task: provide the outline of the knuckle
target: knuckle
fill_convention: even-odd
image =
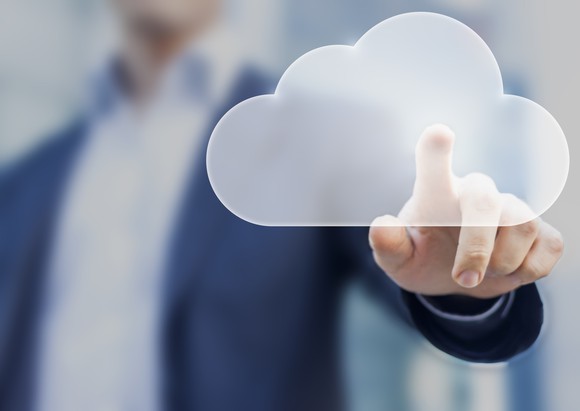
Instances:
[[[529,222],[531,223],[532,227],[522,227],[523,230],[531,230],[535,226],[536,230],[531,232],[537,234],[539,231],[540,225],[540,220],[524,201],[512,194],[500,193],[502,213],[502,225],[504,225],[518,229],[520,225],[523,225]]]
[[[497,190],[493,181],[490,177],[478,173],[474,173],[467,176],[463,181],[460,191],[460,205],[464,218],[474,218],[473,224],[497,224],[496,217],[499,219],[499,214],[501,214],[501,209],[502,199],[501,195]],[[481,220],[482,217],[493,217],[491,221]]]
[[[539,221],[536,219],[524,223],[516,226],[515,225],[515,229],[523,235],[527,237],[535,237],[539,234],[540,225]]]
[[[461,191],[461,198],[462,202],[477,211],[484,211],[495,210],[499,208],[502,200],[501,194],[496,189],[495,184],[491,178],[482,174],[475,173],[467,176],[463,183]]]
[[[560,255],[563,253],[564,247],[564,242],[562,237],[560,233],[556,232],[548,237],[547,239],[546,237],[546,246],[549,251],[550,252],[555,255]]]
[[[477,247],[473,247],[465,251],[464,259],[472,264],[479,266],[486,266],[489,261],[489,252],[483,248]]]
[[[542,264],[536,259],[524,262],[523,267],[525,273],[527,277],[531,280],[536,280],[542,278],[546,276],[550,273],[550,268]]]
[[[499,257],[492,257],[489,266],[490,270],[495,273],[505,275],[512,273],[518,268],[517,265],[510,261],[505,258]]]
[[[477,194],[473,200],[473,209],[479,213],[486,214],[495,212],[498,208],[499,204],[497,196],[494,193],[482,192]]]

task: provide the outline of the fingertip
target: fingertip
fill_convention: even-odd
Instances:
[[[447,126],[443,124],[435,124],[426,128],[423,132],[420,139],[422,146],[431,150],[444,151],[449,151],[453,146],[455,139],[455,133]]]

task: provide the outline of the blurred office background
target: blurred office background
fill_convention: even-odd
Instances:
[[[576,314],[580,309],[580,253],[576,251],[580,240],[580,219],[573,214],[580,204],[580,172],[577,165],[578,136],[580,132],[580,58],[578,14],[580,3],[565,0],[226,0],[227,20],[251,59],[277,76],[296,58],[310,49],[329,44],[351,44],[376,23],[395,14],[411,11],[437,11],[454,17],[473,27],[491,47],[500,65],[508,91],[531,98],[545,107],[558,119],[568,138],[572,160],[568,185],[559,200],[545,217],[562,231],[567,242],[567,252],[552,276],[542,284],[547,307],[547,322],[542,339],[531,352],[506,366],[475,366],[453,360],[438,353],[414,334],[390,319],[357,283],[352,284],[345,296],[344,315],[344,353],[351,407],[356,410],[431,411],[564,411],[580,409],[580,351],[580,323]],[[3,0],[0,13],[0,167],[16,160],[76,114],[80,106],[88,74],[110,50],[115,38],[115,25],[103,0]]]

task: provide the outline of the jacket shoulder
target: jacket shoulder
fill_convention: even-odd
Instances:
[[[277,83],[273,77],[264,71],[253,66],[249,66],[241,70],[234,83],[235,85],[231,96],[233,101],[239,102],[258,95],[274,93]]]
[[[5,212],[5,206],[9,204],[18,203],[18,199],[30,193],[47,189],[51,187],[69,164],[84,134],[85,127],[84,122],[76,121],[50,137],[46,138],[45,142],[20,159],[10,164],[0,171],[0,213]]]

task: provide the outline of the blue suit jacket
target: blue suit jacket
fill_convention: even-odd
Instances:
[[[164,368],[163,391],[168,410],[336,410],[342,408],[337,349],[337,315],[342,287],[353,273],[363,276],[385,305],[407,323],[415,327],[439,348],[459,358],[482,362],[505,360],[527,349],[536,339],[542,323],[542,305],[534,285],[519,289],[507,319],[492,318],[481,323],[458,323],[434,317],[412,295],[401,290],[373,263],[367,240],[367,228],[267,228],[246,223],[228,212],[216,198],[209,184],[205,169],[205,150],[201,150],[198,169],[192,176],[179,221],[175,228],[164,292],[163,325]],[[2,175],[0,182],[0,410],[28,410],[34,397],[39,315],[46,278],[45,265],[55,226],[55,218],[73,162],[85,136],[85,123],[81,121]],[[214,118],[214,124],[227,109],[246,98],[271,91],[267,82],[254,72],[249,71],[241,75],[228,103]]]

